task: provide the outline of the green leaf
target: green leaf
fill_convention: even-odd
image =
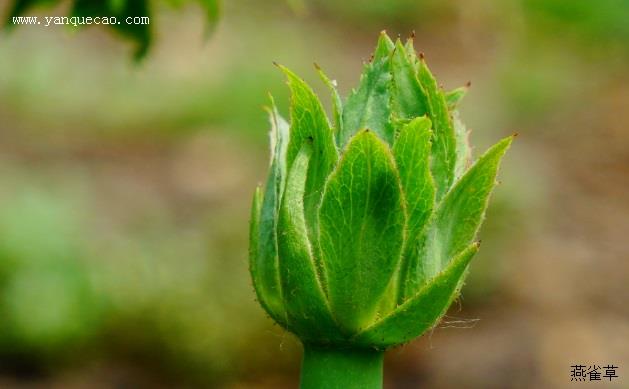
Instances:
[[[123,12],[125,5],[128,0],[108,0],[108,4],[109,8],[112,12],[117,13]]]
[[[436,212],[426,235],[422,250],[423,276],[424,280],[431,278],[447,265],[447,261],[454,255],[466,247],[475,236],[482,222],[491,191],[495,184],[495,180],[501,159],[512,141],[513,137],[509,137],[502,140],[488,150],[465,174],[445,197]],[[421,284],[422,279],[417,282]]]
[[[280,262],[279,263],[284,301],[288,315],[289,327],[304,341],[310,340],[324,343],[339,337],[339,332],[330,312],[329,306],[324,293],[322,281],[319,277],[314,259],[312,246],[309,240],[304,213],[304,199],[307,176],[308,166],[313,150],[310,144],[304,143],[299,153],[295,158],[289,173],[279,215],[279,229],[281,237],[278,242]]]
[[[261,188],[258,186],[254,194],[250,219],[249,262],[249,266],[254,287],[258,300],[267,313],[275,320],[286,326],[285,314],[282,301],[273,293],[269,294],[268,290],[277,289],[278,277],[273,277],[270,281],[275,283],[274,287],[269,287],[266,283],[263,272],[261,274],[261,268],[264,269],[265,263],[260,261],[260,216],[262,205],[263,197]]]
[[[351,139],[339,164],[328,181],[320,210],[320,241],[322,257],[327,273],[329,301],[336,320],[347,332],[352,333],[367,325],[374,317],[378,304],[398,264],[405,233],[405,213],[398,176],[393,158],[387,145],[372,132],[365,129]]]
[[[349,95],[345,103],[343,111],[343,128],[339,135],[339,143],[343,148],[351,137],[362,129],[371,129],[381,138],[392,145],[394,137],[394,129],[391,123],[390,94],[390,86],[392,77],[390,73],[390,62],[389,57],[394,45],[384,32],[380,38],[373,60],[365,65],[358,88]]]
[[[456,149],[455,174],[454,178],[457,180],[463,175],[468,168],[471,162],[471,148],[469,142],[469,132],[459,117],[458,111],[454,110],[452,113],[452,119],[455,131],[456,143]]]
[[[134,56],[135,60],[140,60],[145,57],[151,44],[152,38],[150,23],[142,24],[128,24],[124,22],[112,26],[122,34],[136,42],[136,48],[134,52]],[[123,12],[121,12],[119,17],[125,20],[129,17],[150,17],[151,13],[149,9],[149,3],[145,0],[136,0],[132,1],[127,1]]]
[[[285,67],[278,65],[286,75],[291,93],[291,103],[290,114],[291,118],[290,137],[287,153],[287,165],[290,170],[294,160],[304,144],[309,143],[312,147],[312,157],[309,163],[304,202],[306,223],[308,227],[309,238],[316,243],[316,232],[318,228],[317,212],[326,180],[338,159],[338,153],[334,141],[333,134],[324,111],[318,98],[309,86],[301,79]],[[320,271],[320,263],[316,266]]]
[[[218,22],[220,15],[220,4],[219,0],[199,0],[199,1],[205,10],[209,28],[208,29],[208,33],[211,33],[215,28]]]
[[[121,5],[116,3],[116,9],[112,8],[109,1],[101,1],[79,0],[75,0],[71,13],[72,16],[84,17],[93,16],[99,15],[104,12],[114,12],[116,16],[123,12],[126,7],[126,4]],[[106,16],[114,16],[114,14],[108,15]]]
[[[281,198],[283,193],[287,174],[286,163],[286,152],[289,135],[288,123],[280,117],[275,106],[273,99],[271,97],[271,106],[269,113],[271,128],[270,134],[271,154],[270,170],[266,185],[264,197],[262,201],[259,219],[259,234],[257,255],[251,258],[250,264],[254,286],[261,304],[273,319],[286,327],[286,315],[283,302],[279,274],[277,222]]]
[[[423,58],[419,60],[418,77],[419,81],[427,95],[428,101],[429,115],[433,125],[432,162],[432,171],[436,186],[437,200],[441,199],[451,186],[453,180],[456,155],[456,142],[453,125],[450,118],[444,95],[438,86],[435,79],[429,70]]]
[[[403,119],[410,119],[428,114],[428,107],[427,96],[420,85],[416,74],[415,67],[400,40],[398,38],[391,62],[391,70],[393,77],[392,98],[393,110],[396,118]]]
[[[478,250],[478,244],[475,243],[468,247],[453,259],[445,270],[437,275],[416,294],[387,316],[381,319],[357,335],[353,339],[356,343],[368,347],[385,348],[407,342],[422,334],[429,329],[435,326],[447,310],[454,296],[458,294],[467,268],[472,258]]]
[[[134,54],[135,60],[140,60],[144,58],[150,46],[152,37],[149,23],[128,24],[124,21],[129,17],[150,17],[149,3],[145,0],[138,0],[118,2],[85,0],[75,0],[72,10],[72,16],[87,17],[103,16],[116,17],[119,23],[108,26],[117,31],[123,36],[136,42],[136,48]]]
[[[445,99],[449,110],[454,110],[457,106],[461,99],[465,96],[469,89],[469,86],[463,86],[465,87],[460,87],[445,93]]]
[[[379,40],[378,40],[376,48],[373,55],[373,60],[378,61],[384,59],[389,59],[393,51],[395,46],[393,42],[389,37],[384,29],[380,34]]]
[[[415,293],[417,288],[413,281],[417,279],[413,275],[419,266],[419,257],[415,254],[420,235],[433,209],[435,198],[434,182],[431,176],[429,162],[431,143],[431,121],[424,116],[413,120],[401,130],[400,134],[394,145],[393,151],[400,176],[401,183],[405,197],[408,214],[407,233],[407,238],[400,268],[399,295],[401,299]]]
[[[337,147],[340,147],[339,140],[339,135],[343,130],[343,123],[342,118],[343,106],[342,101],[336,87],[336,82],[330,79],[329,78],[318,65],[315,64],[315,66],[319,75],[330,91],[332,100],[334,121],[334,131],[336,143]]]
[[[271,128],[269,133],[270,143],[270,163],[279,171],[281,189],[280,194],[283,189],[283,187],[287,171],[287,152],[290,134],[290,126],[286,120],[279,114],[273,96],[269,94],[270,104],[270,108],[265,108],[269,116],[269,120]]]
[[[411,38],[408,38],[404,45],[407,56],[411,64],[416,68],[419,66],[417,55],[415,51],[414,45],[414,41],[413,37],[409,37]]]

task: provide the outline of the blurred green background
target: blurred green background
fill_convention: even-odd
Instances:
[[[267,163],[267,91],[272,93],[287,116],[287,89],[272,60],[288,66],[312,84],[329,107],[329,98],[311,63],[316,62],[337,81],[344,95],[357,83],[362,61],[368,59],[381,29],[404,36],[416,31],[416,47],[425,53],[432,70],[448,90],[471,80],[473,86],[461,106],[463,120],[471,129],[476,156],[499,137],[515,132],[521,134],[506,160],[482,233],[483,244],[460,300],[434,332],[386,355],[385,388],[569,388],[571,364],[619,365],[617,387],[627,387],[629,371],[628,239],[629,225],[629,2],[625,0],[488,0],[446,1],[429,0],[355,1],[318,0],[224,1],[221,19],[214,34],[205,39],[205,14],[191,2],[175,10],[155,1],[151,24],[155,44],[142,64],[131,61],[131,44],[96,26],[76,33],[63,27],[22,26],[0,36],[0,388],[296,388],[301,349],[293,337],[272,324],[255,301],[247,270],[247,227],[250,198],[256,184],[264,180]],[[66,4],[56,8],[35,10],[31,15],[65,15]],[[6,16],[9,4],[3,1],[0,10]]]

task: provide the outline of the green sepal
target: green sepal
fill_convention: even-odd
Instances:
[[[452,119],[455,131],[456,143],[456,159],[455,164],[454,179],[457,180],[465,173],[471,163],[471,159],[472,153],[469,141],[469,131],[462,122],[459,117],[458,111],[454,110],[452,113]]]
[[[259,185],[255,191],[252,204],[252,208],[250,220],[249,261],[249,267],[254,288],[258,301],[265,310],[276,322],[285,327],[287,326],[286,315],[281,298],[277,293],[268,293],[269,287],[265,283],[263,276],[260,270],[260,266],[265,264],[259,262],[260,256],[260,216],[263,198],[261,187]],[[270,280],[277,285],[280,282],[277,276]]]
[[[450,261],[449,266],[420,289],[418,293],[396,308],[393,312],[379,320],[352,339],[357,345],[382,349],[408,342],[424,333],[439,323],[440,318],[444,315],[454,298],[458,293],[468,266],[472,258],[478,250],[478,244],[474,243]]]
[[[320,211],[320,243],[323,262],[327,273],[328,295],[333,314],[341,327],[348,333],[353,333],[368,325],[374,318],[378,308],[378,304],[398,264],[405,235],[406,218],[399,179],[394,160],[389,147],[372,132],[365,129],[351,139],[339,163],[327,183]]]
[[[464,86],[452,90],[445,93],[445,99],[449,110],[454,110],[457,106],[460,101],[467,93],[469,89],[469,86]]]
[[[287,172],[286,163],[286,152],[289,136],[288,124],[278,113],[271,96],[271,108],[268,109],[271,128],[269,135],[271,148],[270,153],[270,166],[259,217],[259,233],[257,253],[255,257],[251,257],[251,262],[253,282],[261,304],[272,318],[282,325],[286,327],[286,314],[283,302],[279,276],[278,241],[277,222],[281,199],[284,191]]]
[[[395,50],[392,56],[391,63],[391,71],[393,78],[391,95],[394,117],[397,119],[410,119],[428,114],[428,105],[426,93],[423,90],[417,78],[416,67],[406,51],[406,49],[398,38],[395,45]]]
[[[373,54],[373,60],[378,61],[384,59],[389,59],[393,51],[395,46],[393,42],[389,37],[386,31],[381,31],[379,39],[375,50]]]
[[[316,244],[317,218],[317,210],[319,206],[324,186],[328,176],[338,161],[338,152],[335,145],[333,134],[322,106],[318,98],[311,88],[300,78],[287,68],[277,65],[285,73],[291,94],[290,118],[291,116],[290,137],[287,153],[287,165],[290,170],[294,160],[304,144],[309,143],[312,148],[312,156],[309,163],[304,199],[304,210],[306,223],[310,240]]]
[[[453,180],[456,155],[456,141],[453,126],[443,92],[438,86],[435,79],[428,68],[423,58],[421,58],[418,67],[418,78],[421,85],[427,96],[429,116],[432,121],[433,127],[432,160],[432,173],[435,180],[437,202],[447,192],[451,185]]]
[[[435,199],[435,187],[430,171],[431,125],[431,121],[426,117],[418,117],[402,128],[394,146],[393,150],[404,194],[408,214],[407,237],[400,267],[398,298],[400,302],[417,291],[417,286],[414,282],[416,270],[420,265],[416,251],[420,236],[433,210]]]
[[[405,51],[410,62],[416,69],[418,65],[418,59],[414,46],[414,39],[411,37],[406,40],[404,47],[405,47]]]
[[[373,60],[365,65],[358,88],[352,91],[345,102],[342,116],[343,128],[339,135],[339,145],[343,148],[352,136],[362,130],[367,129],[374,131],[379,137],[391,145],[394,138],[394,128],[391,123],[390,88],[392,77],[390,73],[390,54],[394,46],[387,34],[382,33]]]
[[[330,79],[323,71],[319,66],[315,64],[316,69],[319,75],[322,80],[326,85],[330,91],[333,109],[334,127],[334,134],[337,147],[340,147],[339,140],[339,135],[343,130],[343,123],[342,119],[343,105],[342,100],[339,94],[337,89],[336,82]]]
[[[280,209],[278,229],[281,237],[278,241],[280,276],[285,307],[287,312],[289,329],[305,341],[325,344],[340,338],[340,333],[332,317],[330,309],[324,293],[323,282],[317,272],[312,245],[308,238],[307,228],[304,213],[304,196],[309,162],[313,153],[313,149],[309,143],[304,143],[300,151],[294,160],[287,179],[286,186]]]
[[[420,253],[423,266],[422,271],[418,273],[418,283],[431,278],[447,265],[447,261],[454,255],[464,249],[475,236],[482,222],[491,191],[495,185],[495,180],[501,159],[512,141],[513,137],[507,137],[490,148],[462,177],[445,197],[437,209],[425,236],[425,240]]]

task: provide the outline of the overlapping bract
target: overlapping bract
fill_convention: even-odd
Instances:
[[[481,223],[502,157],[511,142],[511,137],[501,140],[471,165],[467,133],[454,109],[466,90],[461,88],[448,93],[441,91],[422,57],[417,58],[410,39],[404,46],[399,40],[395,43],[383,32],[371,61],[366,65],[358,86],[343,103],[332,81],[319,69],[320,75],[332,93],[334,124],[329,122],[317,97],[309,86],[289,70],[279,66],[286,75],[291,92],[290,125],[280,117],[274,105],[271,109],[271,164],[266,188],[255,193],[251,219],[250,266],[254,285],[260,303],[275,321],[308,343],[378,348],[382,349],[409,341],[434,326],[460,291],[468,265],[479,247],[473,241]]]

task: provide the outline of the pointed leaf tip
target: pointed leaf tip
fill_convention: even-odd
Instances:
[[[391,103],[394,117],[403,120],[425,115],[429,112],[429,105],[428,98],[417,77],[415,64],[413,63],[413,59],[402,44],[400,40],[397,40],[391,63],[392,82],[391,95]]]
[[[340,145],[340,136],[343,132],[343,128],[344,124],[342,118],[343,109],[343,105],[342,100],[337,90],[336,81],[330,79],[325,73],[319,65],[315,63],[315,67],[321,79],[328,88],[330,92],[333,107],[334,131],[335,144],[339,147]]]
[[[427,98],[428,112],[433,124],[432,164],[431,168],[436,185],[437,191],[437,201],[439,201],[450,188],[452,184],[454,176],[456,159],[456,140],[454,127],[443,91],[438,86],[435,78],[429,69],[422,57],[418,67],[418,78],[419,82],[426,94]]]
[[[388,57],[394,49],[395,45],[386,32],[387,31],[383,31],[380,35],[376,48],[374,55],[373,61],[376,61],[384,59]]]
[[[478,250],[478,243],[473,243],[451,260],[447,268],[434,277],[416,294],[398,307],[392,312],[357,335],[354,339],[357,343],[383,349],[410,341],[436,325],[444,314],[458,293],[466,274],[466,270],[471,260]]]
[[[343,127],[339,135],[338,143],[342,149],[354,134],[365,128],[369,128],[378,134],[380,138],[392,145],[394,134],[394,128],[391,122],[390,91],[392,77],[390,71],[390,54],[394,47],[393,42],[385,35],[381,35],[373,61],[365,64],[358,88],[354,89],[347,98],[344,105],[342,117]]]
[[[305,212],[308,228],[311,235],[317,230],[316,210],[320,202],[324,184],[327,178],[337,161],[338,156],[333,133],[321,103],[317,96],[309,85],[294,73],[285,67],[279,67],[286,75],[289,88],[291,92],[290,111],[291,124],[290,129],[290,139],[287,152],[287,165],[290,169],[295,158],[305,142],[311,142],[313,150],[312,157],[308,167],[308,173],[305,194]]]
[[[426,117],[418,117],[402,128],[394,146],[393,150],[404,194],[408,216],[407,231],[407,238],[399,272],[398,290],[397,292],[399,301],[415,293],[417,286],[414,281],[418,279],[416,274],[421,258],[417,254],[417,246],[428,219],[432,213],[435,200],[435,191],[434,182],[430,173],[431,121]]]
[[[445,266],[450,258],[469,244],[475,237],[481,225],[495,181],[502,157],[513,140],[511,136],[500,141],[493,146],[482,156],[476,162],[461,178],[444,198],[437,210],[427,231],[422,250],[424,278],[428,279],[436,274]]]

